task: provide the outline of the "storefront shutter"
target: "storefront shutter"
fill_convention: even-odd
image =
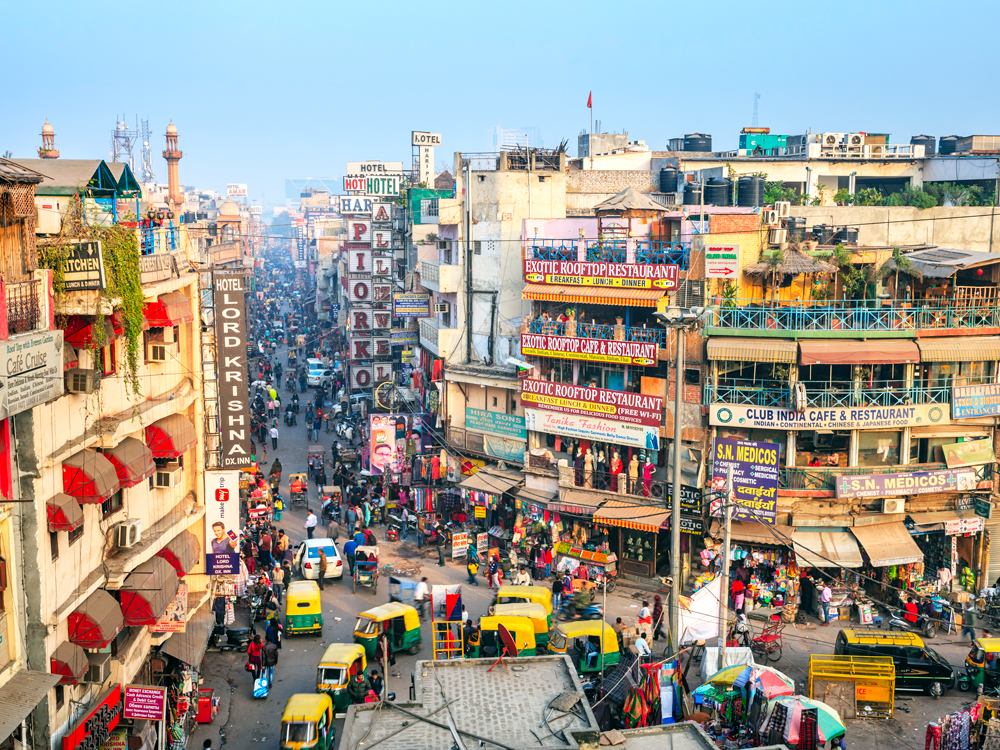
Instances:
[[[985,530],[989,533],[990,547],[988,552],[987,575],[983,585],[990,586],[1000,577],[1000,519],[985,522]]]

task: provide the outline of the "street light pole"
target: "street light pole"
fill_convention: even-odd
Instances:
[[[671,495],[671,574],[672,578],[669,622],[670,632],[670,640],[675,652],[679,649],[679,613],[681,588],[680,539],[680,513],[682,448],[682,387],[684,348],[684,327],[679,325],[675,329],[677,338],[675,368],[674,432],[673,445],[673,485]]]

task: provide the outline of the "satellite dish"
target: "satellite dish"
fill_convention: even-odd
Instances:
[[[516,642],[516,640],[507,627],[502,623],[498,623],[498,631],[500,638],[504,645],[508,656],[511,657],[518,657],[518,648]]]

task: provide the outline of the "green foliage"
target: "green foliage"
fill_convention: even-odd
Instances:
[[[907,186],[902,190],[888,196],[885,201],[885,205],[892,206],[912,206],[921,209],[930,208],[936,206],[938,202],[936,198],[923,190],[914,188],[911,186]]]
[[[723,306],[726,308],[733,308],[736,306],[738,289],[736,285],[727,280],[722,289]]]
[[[784,250],[780,246],[769,253],[762,256],[761,261],[768,268],[766,276],[770,277],[772,286],[772,302],[776,301],[777,292],[780,281],[784,276],[783,267],[786,259]]]
[[[820,188],[810,201],[810,205],[815,206],[819,206],[823,204],[823,200],[825,195],[825,191],[821,188]]]
[[[39,268],[53,270],[53,293],[57,295],[65,293],[65,279],[66,263],[70,254],[70,249],[67,244],[54,244],[39,245],[37,249]]]
[[[950,182],[924,183],[924,192],[933,197],[938,205],[959,206],[993,206],[995,197],[994,191],[979,185],[962,185]]]
[[[856,299],[859,295],[864,293],[866,286],[866,279],[864,271],[860,268],[854,265],[852,254],[840,242],[834,249],[830,262],[838,267],[844,299]]]
[[[847,188],[840,188],[835,192],[834,199],[835,203],[839,206],[847,206],[852,204],[852,198]]]
[[[884,205],[884,198],[882,192],[876,188],[863,188],[855,192],[853,203],[858,206],[873,206]]]
[[[782,182],[765,182],[764,204],[772,204],[778,201],[788,201],[795,205],[802,205],[802,197],[793,187],[785,187]]]
[[[119,225],[103,227],[96,231],[101,241],[107,278],[107,286],[104,293],[105,298],[122,300],[119,309],[124,330],[125,378],[126,392],[137,398],[141,396],[141,387],[138,375],[138,370],[142,357],[141,347],[143,338],[144,312],[145,301],[140,279],[140,252],[138,240],[135,232]]]

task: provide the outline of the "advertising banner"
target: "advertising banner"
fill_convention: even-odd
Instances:
[[[952,387],[952,419],[983,417],[991,417],[1000,415],[1000,384],[986,384],[984,385],[956,386]]]
[[[411,346],[419,344],[419,331],[413,330],[400,330],[392,330],[390,334],[392,346]]]
[[[698,488],[685,485],[681,485],[681,509],[687,511],[700,514],[702,511],[702,490]],[[666,496],[664,499],[666,509],[672,509],[673,485],[672,483],[665,484]]]
[[[678,265],[593,262],[553,261],[530,259],[524,259],[524,280],[533,283],[613,288],[674,290],[678,288]]]
[[[934,471],[863,475],[838,477],[836,481],[836,498],[875,498],[963,491],[970,491],[976,489],[976,476],[973,470],[938,470]]]
[[[567,437],[626,445],[652,450],[659,450],[659,429],[645,426],[611,421],[599,418],[552,412],[534,409],[525,409],[525,424],[527,430],[559,435]]]
[[[123,689],[123,708],[122,715],[124,719],[155,721],[164,721],[167,702],[166,694],[167,688],[147,685],[125,685]]]
[[[429,445],[430,437],[429,430],[424,428],[426,415],[416,414],[371,414],[370,419],[370,443],[371,447],[370,472],[373,476],[384,474],[401,474],[407,453],[407,442],[413,440],[413,453],[423,452]]]
[[[245,468],[251,466],[249,401],[247,377],[246,346],[247,342],[245,300],[245,278],[242,271],[214,271],[213,275],[219,399],[221,408],[220,433],[221,460],[223,468]]]
[[[62,329],[18,337],[0,343],[0,419],[4,419],[59,397],[64,391],[63,365],[64,361],[64,332]]]
[[[466,407],[466,429],[524,440],[526,439],[525,418],[517,415],[513,415]]]
[[[484,451],[487,455],[507,461],[522,463],[524,459],[524,455],[526,448],[526,441],[492,435],[488,434],[483,434],[484,447]]]
[[[468,547],[468,532],[454,532],[452,535],[452,555],[453,559],[464,557],[466,556]]]
[[[664,401],[663,397],[525,378],[521,382],[521,404],[527,408],[542,408],[549,411],[599,417],[615,421],[658,427],[662,424]]]
[[[727,426],[739,428],[789,429],[793,430],[840,429],[881,429],[950,424],[950,420],[947,414],[947,405],[930,404],[922,405],[886,407],[842,408],[808,408],[801,412],[790,409],[722,404],[712,404],[710,408],[710,424],[716,426]]]
[[[705,278],[735,278],[739,276],[741,267],[739,261],[740,245],[724,246],[710,246],[705,247]]]
[[[953,468],[982,465],[995,462],[995,457],[991,438],[947,444],[941,446],[944,453],[946,466]]]
[[[528,356],[542,356],[616,364],[653,366],[657,364],[657,342],[627,342],[585,338],[521,333],[521,346],[522,354]]]
[[[65,262],[64,279],[65,291],[96,290],[105,289],[105,272],[101,245],[99,241],[80,241],[66,245],[69,252]]]
[[[206,572],[210,575],[234,575],[239,573],[239,550],[240,512],[239,471],[204,471],[206,514],[205,518],[206,534]]]
[[[397,317],[406,318],[421,318],[430,316],[430,294],[408,293],[396,293],[393,297],[393,315]]]
[[[735,507],[732,514],[734,520],[742,519],[774,525],[776,521],[776,507],[780,452],[778,444],[754,441],[747,441],[725,438],[715,438],[713,442],[712,481],[712,490],[717,493],[726,491],[729,467],[733,467],[733,483]],[[713,515],[722,515],[716,511]]]
[[[187,606],[188,584],[183,582],[179,584],[177,592],[164,613],[151,628],[151,632],[185,632],[187,617]]]

